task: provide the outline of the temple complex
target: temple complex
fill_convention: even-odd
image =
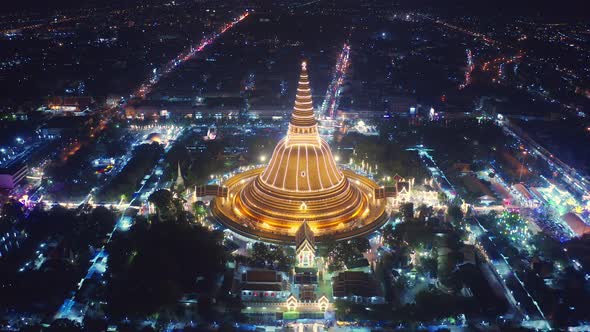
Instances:
[[[228,179],[223,185],[228,191],[228,196],[215,199],[213,206],[213,214],[225,225],[243,235],[275,241],[292,243],[297,232],[303,224],[321,240],[330,237],[336,239],[345,238],[367,233],[382,225],[386,218],[385,208],[386,200],[378,196],[380,188],[374,181],[350,171],[338,167],[327,142],[319,135],[317,122],[315,118],[310,84],[306,63],[303,62],[294,106],[286,137],[279,141],[267,166],[247,171]]]

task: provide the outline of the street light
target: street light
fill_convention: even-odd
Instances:
[[[520,182],[522,177],[522,173],[525,167],[526,163],[527,151],[523,151],[523,156],[522,163],[519,176],[519,182]]]
[[[259,159],[260,159],[260,162],[265,162],[266,160],[266,155],[261,155]]]

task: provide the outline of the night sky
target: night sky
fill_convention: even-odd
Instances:
[[[590,18],[590,11],[586,10],[587,1],[583,0],[500,0],[488,1],[466,0],[396,0],[402,8],[418,9],[419,7],[448,10],[450,12],[463,12],[471,14],[479,13],[481,14],[508,13],[531,16],[562,17]],[[13,10],[38,11],[85,7],[123,6],[128,4],[152,2],[151,1],[125,0],[54,0],[50,1],[40,0],[26,0],[16,1],[2,1],[0,12],[15,11]],[[390,4],[390,0],[356,0],[352,3],[385,1]],[[255,3],[260,0],[241,1],[244,5],[249,2]],[[340,0],[341,5],[347,2]],[[225,0],[219,0],[220,4]]]
[[[18,1],[10,0],[4,0],[0,7],[0,12],[20,11],[33,12],[39,12],[60,9],[77,9],[83,7],[103,7],[111,5],[118,6],[140,2],[135,0],[59,0],[22,0]]]
[[[444,0],[440,1],[432,0],[398,0],[401,6],[414,9],[421,7],[430,7],[438,11],[446,9],[449,12],[464,12],[470,14],[512,14],[532,16],[559,17],[584,17],[590,19],[590,11],[584,10],[587,6],[589,2],[582,0],[565,0],[561,1],[549,0],[498,0],[488,1],[466,0]]]

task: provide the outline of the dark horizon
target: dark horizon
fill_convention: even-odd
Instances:
[[[569,18],[579,20],[590,19],[590,13],[582,0],[566,0],[562,1],[540,0],[520,0],[515,1],[505,0],[497,0],[493,2],[482,3],[468,0],[449,0],[445,1],[427,0],[398,0],[394,2],[377,0],[349,1],[351,7],[364,3],[382,3],[408,10],[423,10],[460,15],[464,14],[487,15],[492,16],[497,15],[520,16],[543,18]],[[52,1],[24,0],[16,2],[6,2],[0,9],[0,13],[21,12],[33,12],[54,11],[67,9],[113,7],[127,7],[131,5],[150,3],[150,1],[126,0],[84,0],[80,1],[72,0],[58,0]],[[242,1],[237,4],[245,6],[262,3],[266,6],[275,4],[275,1],[256,0],[252,1]],[[338,1],[339,6],[348,6],[346,1]],[[157,4],[162,3],[158,1],[152,2]]]
[[[400,5],[409,9],[417,9],[420,7],[428,8],[434,11],[441,11],[449,14],[453,13],[458,14],[495,15],[507,15],[512,16],[521,15],[529,17],[544,17],[551,18],[555,17],[562,18],[589,19],[590,15],[585,9],[584,2],[580,0],[566,0],[557,2],[549,0],[517,0],[513,1],[507,0],[498,0],[491,2],[482,3],[477,1],[463,0],[448,0],[444,1],[428,0],[399,0]]]

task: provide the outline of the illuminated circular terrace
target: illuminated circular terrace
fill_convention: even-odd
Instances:
[[[296,231],[304,221],[308,223],[320,241],[327,238],[336,239],[351,237],[369,232],[382,225],[386,219],[385,200],[375,198],[375,191],[379,188],[376,183],[351,171],[338,169],[329,146],[319,135],[318,128],[314,115],[310,87],[305,63],[304,61],[297,91],[296,99],[289,126],[287,136],[278,143],[267,166],[247,171],[230,178],[223,184],[228,190],[227,198],[218,198],[214,201],[212,211],[222,223],[243,235],[279,242],[291,241]]]

